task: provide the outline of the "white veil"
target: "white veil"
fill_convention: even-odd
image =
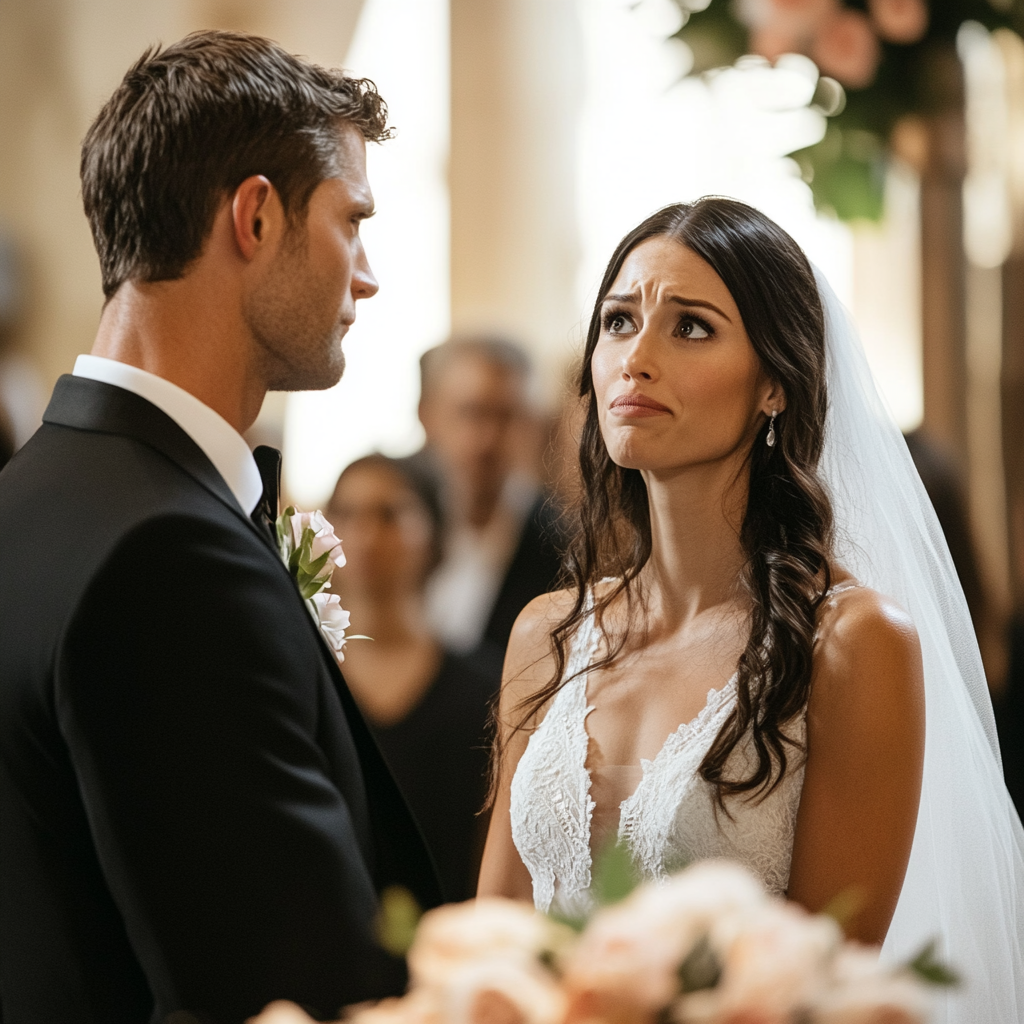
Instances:
[[[898,906],[883,948],[883,957],[893,963],[910,958],[929,938],[938,938],[940,955],[963,976],[962,986],[939,998],[935,1024],[1019,1024],[1024,1021],[1024,832],[1004,784],[990,699],[968,608],[940,526],[900,432],[879,395],[849,315],[820,273],[815,273],[825,313],[829,407],[821,471],[834,499],[837,529],[837,561],[868,586],[895,599],[910,614],[918,631],[923,653],[926,702],[926,742],[923,789],[911,858]]]

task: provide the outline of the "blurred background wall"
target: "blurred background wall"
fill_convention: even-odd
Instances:
[[[326,393],[270,396],[252,437],[285,446],[287,490],[305,506],[323,502],[344,463],[374,448],[399,456],[419,447],[417,357],[453,331],[496,330],[521,342],[535,356],[548,408],[558,406],[604,262],[621,233],[661,204],[713,192],[733,195],[763,208],[797,238],[858,319],[873,368],[901,427],[921,430],[960,481],[979,580],[996,636],[1009,613],[1024,610],[1024,48],[1003,23],[1019,5],[976,0],[934,0],[918,37],[889,38],[883,0],[846,0],[849,9],[878,36],[857,60],[815,44],[777,43],[734,12],[770,11],[773,0],[435,0],[0,0],[0,400],[20,442],[34,427],[53,382],[91,343],[101,304],[98,270],[78,195],[78,146],[90,120],[127,68],[149,46],[210,26],[271,35],[291,51],[374,78],[390,104],[397,137],[368,155],[379,211],[364,233],[381,288],[346,341],[349,369],[340,386]],[[870,119],[898,90],[900,73],[926,83],[929,101],[879,124]]]

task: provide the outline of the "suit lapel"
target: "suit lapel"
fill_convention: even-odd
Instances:
[[[200,447],[174,420],[152,403],[130,391],[107,383],[64,374],[58,380],[43,418],[44,422],[90,431],[131,437],[149,446],[172,461],[243,520],[264,543],[268,540],[242,509],[226,482]]]

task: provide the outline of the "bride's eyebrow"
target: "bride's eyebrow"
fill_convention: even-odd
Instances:
[[[718,307],[712,303],[705,300],[691,299],[678,296],[668,296],[667,300],[685,306],[693,306],[712,310],[724,318],[727,322],[732,323],[731,318]]]

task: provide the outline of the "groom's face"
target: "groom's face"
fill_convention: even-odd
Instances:
[[[296,219],[282,239],[277,253],[245,300],[244,314],[268,369],[269,389],[286,391],[327,389],[337,383],[345,369],[342,341],[356,316],[356,301],[373,296],[379,288],[369,265],[360,235],[360,223],[373,214],[373,198],[366,175],[365,142],[356,128],[347,125],[340,130],[336,174],[320,183],[312,193],[304,219]]]

